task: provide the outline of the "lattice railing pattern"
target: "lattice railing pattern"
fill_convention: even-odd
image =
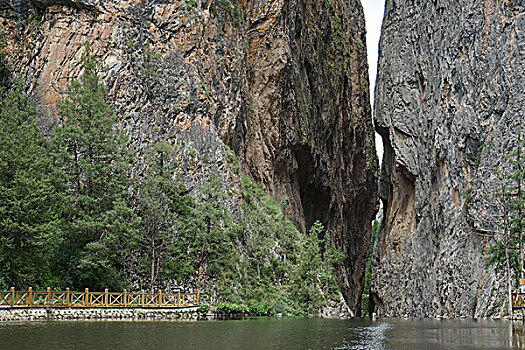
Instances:
[[[143,291],[132,293],[126,291],[120,292],[109,292],[107,289],[103,292],[92,292],[87,289],[83,292],[74,292],[67,289],[64,291],[53,291],[49,288],[45,291],[33,291],[31,287],[26,291],[17,291],[13,288],[9,291],[0,291],[0,307],[176,307],[187,307],[198,306],[199,302],[199,292],[183,293],[179,291],[175,293],[162,293],[161,291],[154,293],[146,293]]]
[[[519,291],[515,291],[513,292],[512,293],[512,307],[516,309],[517,308],[525,308],[525,293],[520,293]]]

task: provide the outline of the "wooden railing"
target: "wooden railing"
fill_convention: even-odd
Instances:
[[[170,308],[191,307],[199,305],[199,291],[191,293],[162,293],[161,291],[154,293],[146,293],[143,291],[136,293],[131,293],[124,290],[121,292],[108,292],[107,288],[104,292],[90,292],[88,288],[83,292],[74,292],[69,290],[57,292],[53,291],[49,288],[45,291],[33,291],[31,287],[26,291],[17,291],[13,288],[9,291],[0,291],[0,307],[161,307]]]
[[[511,293],[512,295],[512,308],[514,309],[525,308],[525,293],[520,293],[520,292],[516,290]]]

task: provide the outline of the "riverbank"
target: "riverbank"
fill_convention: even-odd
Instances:
[[[56,320],[196,320],[203,315],[198,313],[198,307],[185,308],[181,309],[167,308],[107,308],[103,307],[91,308],[68,308],[19,307],[15,308],[0,308],[0,322],[21,321]]]

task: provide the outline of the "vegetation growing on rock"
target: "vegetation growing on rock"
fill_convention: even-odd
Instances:
[[[317,314],[329,299],[338,300],[339,296],[333,268],[345,257],[342,253],[330,248],[329,236],[320,222],[316,222],[308,234],[299,232],[284,214],[282,206],[246,177],[241,176],[235,154],[225,151],[232,170],[240,179],[240,188],[233,194],[240,199],[240,215],[233,216],[226,204],[229,194],[224,190],[216,172],[212,168],[193,197],[177,177],[176,146],[168,139],[151,142],[145,152],[145,161],[140,168],[133,163],[136,153],[129,150],[128,141],[118,126],[118,120],[112,108],[105,101],[105,90],[97,75],[100,66],[92,55],[82,58],[83,74],[69,86],[67,99],[59,106],[60,121],[47,139],[35,123],[35,113],[19,82],[0,102],[2,159],[0,170],[2,192],[0,232],[0,261],[4,267],[0,272],[0,288],[44,287],[100,290],[125,288],[154,290],[174,287],[199,288],[205,301],[215,304],[222,310],[248,312],[258,314]]]

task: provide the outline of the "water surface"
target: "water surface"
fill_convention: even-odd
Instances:
[[[134,321],[55,321],[8,323],[0,324],[0,350],[43,349],[49,350],[76,349],[137,349],[146,350],[183,349],[187,350],[200,349],[241,349],[245,350],[304,349],[406,350],[411,349],[437,350],[448,349],[514,349],[521,348],[524,339],[523,324],[499,321],[451,320],[444,321],[430,320],[383,320],[376,322],[361,320],[291,319],[254,319],[256,320],[183,322],[151,321],[142,322]]]

